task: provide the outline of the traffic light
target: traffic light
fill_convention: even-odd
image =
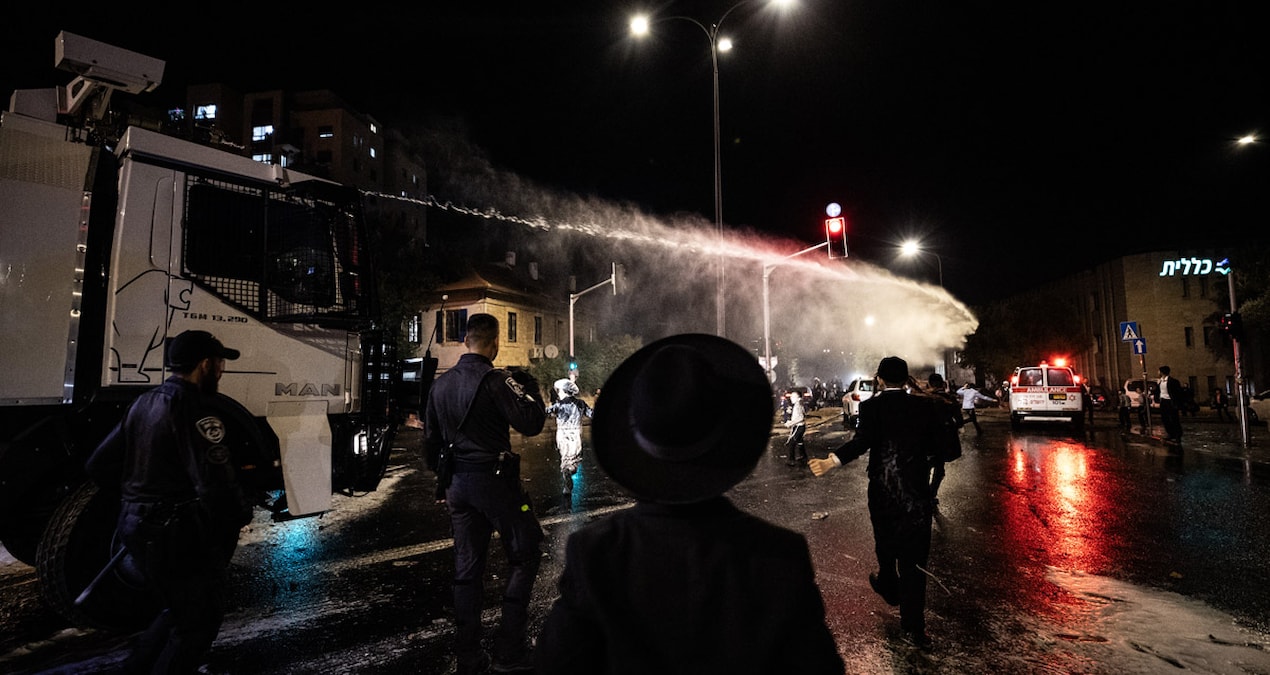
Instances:
[[[571,354],[568,359],[568,367],[569,371],[578,371],[578,363],[576,357]]]
[[[1243,332],[1242,319],[1240,313],[1236,312],[1224,314],[1221,319],[1220,324],[1222,331],[1231,339],[1237,341],[1243,339]]]
[[[847,249],[846,226],[845,217],[839,216],[826,218],[824,219],[829,258],[837,257],[834,250],[840,246],[841,253],[841,257],[847,257]]]

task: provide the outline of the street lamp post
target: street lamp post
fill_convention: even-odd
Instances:
[[[927,253],[935,257],[937,263],[939,286],[943,289],[942,261],[941,257],[932,251],[923,249],[918,241],[914,240],[908,240],[903,243],[901,247],[901,254],[906,257],[911,257],[920,253]],[[951,366],[953,363],[951,348],[945,348],[942,358],[944,362],[943,367],[945,376],[951,372]]]
[[[569,378],[576,381],[577,375],[576,361],[574,321],[576,301],[586,294],[611,284],[613,295],[618,295],[622,289],[619,288],[622,266],[615,262],[612,265],[611,276],[579,292],[570,294],[569,299],[569,374]]]
[[[725,305],[725,286],[726,276],[725,257],[722,245],[724,236],[722,208],[720,100],[718,52],[731,50],[731,40],[726,37],[719,38],[719,30],[724,20],[737,8],[755,0],[740,0],[727,9],[717,21],[708,26],[694,18],[680,15],[664,17],[657,21],[677,19],[687,21],[700,28],[707,37],[712,67],[714,181],[714,203],[716,230],[720,248],[717,264],[716,299],[716,334],[725,337],[726,312]],[[631,32],[639,38],[650,32],[650,18],[645,15],[638,15],[630,21]],[[786,5],[791,4],[793,0],[769,0],[770,4]]]
[[[926,253],[935,257],[937,262],[939,285],[943,288],[942,264],[942,260],[938,254],[928,250],[922,249],[919,243],[913,240],[910,240],[903,243],[901,249],[901,253],[906,257],[910,257],[919,253]]]

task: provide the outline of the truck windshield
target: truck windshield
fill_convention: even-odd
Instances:
[[[274,191],[192,177],[187,189],[183,257],[187,273],[206,288],[261,320],[337,323],[359,322],[369,311],[367,294],[372,291],[363,283],[364,237],[357,205],[294,191]]]

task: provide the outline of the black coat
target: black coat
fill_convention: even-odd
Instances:
[[[628,674],[720,673],[765,675],[770,673],[843,674],[844,666],[825,621],[825,612],[805,538],[801,534],[773,525],[735,508],[726,498],[718,497],[702,503],[681,505],[642,503],[587,526],[568,537],[565,568],[559,582],[559,593],[536,643],[537,673]]]
[[[922,518],[931,516],[932,508],[929,485],[932,459],[940,448],[944,428],[938,412],[939,401],[930,397],[908,394],[904,389],[886,389],[861,403],[858,427],[853,438],[833,452],[845,464],[869,452],[867,471],[870,482],[870,510],[874,517],[884,516]]]

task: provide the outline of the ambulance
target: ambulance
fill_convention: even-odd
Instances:
[[[1017,429],[1030,422],[1068,424],[1078,433],[1083,431],[1085,419],[1080,375],[1058,358],[1053,365],[1043,362],[1038,365],[1016,368],[1010,379],[1010,412],[1012,428]]]

